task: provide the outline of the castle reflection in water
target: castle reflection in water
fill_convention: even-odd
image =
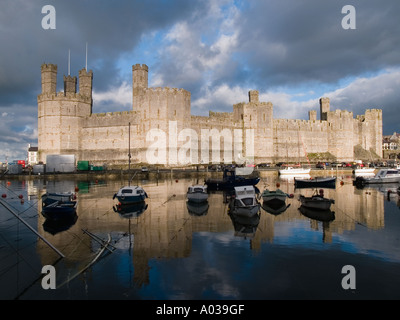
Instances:
[[[282,180],[272,173],[261,172],[261,181],[257,186],[261,192],[266,188],[275,188],[278,181],[282,190],[289,194],[294,194],[293,198],[287,200],[288,207],[283,212],[272,214],[261,209],[259,219],[254,223],[253,233],[246,234],[244,228],[237,230],[235,223],[228,214],[228,206],[223,192],[210,193],[207,207],[200,209],[197,214],[187,207],[186,192],[189,185],[204,182],[204,176],[196,175],[189,178],[166,177],[162,179],[132,180],[132,185],[141,184],[149,195],[143,212],[133,216],[128,212],[119,212],[112,195],[127,181],[119,180],[65,181],[28,181],[28,195],[40,197],[46,190],[59,192],[77,190],[78,198],[77,219],[64,231],[50,233],[44,230],[46,219],[40,214],[41,206],[38,200],[38,231],[66,256],[64,260],[67,267],[78,269],[83,267],[87,262],[87,257],[92,257],[97,243],[81,230],[86,230],[104,239],[111,233],[115,247],[130,250],[132,255],[134,270],[133,280],[139,286],[149,282],[149,260],[154,259],[166,258],[170,259],[187,257],[191,254],[193,234],[203,232],[228,234],[233,237],[242,236],[248,241],[250,250],[256,251],[260,250],[261,244],[266,242],[273,243],[275,238],[281,236],[279,232],[285,232],[283,228],[276,228],[277,225],[296,221],[309,223],[310,229],[323,230],[321,242],[332,242],[332,235],[354,230],[357,224],[363,225],[370,229],[384,229],[384,203],[386,199],[380,189],[357,189],[352,184],[351,176],[338,176],[336,190],[325,189],[325,197],[336,199],[331,208],[334,218],[325,220],[306,216],[299,209],[298,194],[310,195],[315,191],[310,189],[295,189],[292,179]],[[53,264],[58,256],[43,241],[37,241],[37,249],[42,265]]]

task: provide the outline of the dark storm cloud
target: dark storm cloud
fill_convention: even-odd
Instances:
[[[293,0],[277,1],[260,1],[250,1],[251,6],[243,14],[239,40],[241,45],[238,49],[242,57],[255,72],[255,81],[264,82],[274,86],[293,84],[307,81],[334,82],[347,76],[352,76],[399,64],[400,57],[397,53],[400,49],[400,25],[398,21],[398,15],[400,11],[400,2],[395,0],[377,1],[373,0],[355,1],[323,1],[315,0],[297,1]],[[356,30],[343,30],[341,23],[343,18],[342,7],[351,3],[356,8]]]
[[[26,98],[32,95],[32,91],[40,91],[40,65],[44,62],[58,64],[59,82],[60,89],[62,76],[68,73],[68,50],[71,49],[71,75],[77,75],[79,69],[85,67],[85,45],[89,42],[89,63],[88,68],[96,72],[95,84],[101,89],[119,80],[118,75],[116,61],[124,52],[132,50],[139,41],[143,33],[165,27],[183,17],[196,7],[196,2],[183,0],[171,1],[154,0],[146,1],[80,1],[76,0],[68,1],[33,1],[7,0],[2,5],[2,11],[0,15],[0,42],[2,46],[2,53],[0,57],[0,93],[5,101],[15,101],[23,96]],[[44,30],[41,25],[42,18],[46,15],[41,13],[42,6],[52,4],[56,10],[56,30]]]
[[[71,51],[71,76],[77,76],[79,70],[85,67],[85,59],[86,41],[88,45],[88,66],[95,74],[93,84],[95,90],[100,91],[117,86],[127,79],[121,79],[117,64],[118,59],[126,52],[131,52],[139,42],[143,34],[166,27],[185,17],[191,11],[201,6],[201,2],[181,0],[169,1],[160,0],[134,1],[80,0],[57,1],[43,0],[28,1],[15,0],[6,0],[1,2],[0,21],[0,113],[4,114],[0,121],[8,124],[0,137],[3,153],[6,148],[8,154],[14,153],[25,154],[26,142],[37,144],[36,132],[26,135],[28,128],[37,128],[37,103],[36,98],[41,89],[40,67],[42,63],[52,63],[58,65],[57,91],[63,90],[63,75],[68,75],[68,51]],[[42,28],[42,19],[47,15],[42,13],[42,7],[49,4],[54,6],[56,11],[56,30],[46,30]],[[21,114],[17,111],[11,124],[8,117],[16,105],[25,105],[24,110],[31,116],[24,129],[14,125],[15,121],[22,122]],[[9,142],[11,141],[20,142],[13,147]]]

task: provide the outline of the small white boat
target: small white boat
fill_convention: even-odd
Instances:
[[[293,167],[292,167],[289,166],[282,169],[279,169],[279,174],[282,175],[301,175],[305,174],[306,175],[310,173],[311,169],[311,168]]]
[[[258,213],[261,206],[257,200],[254,186],[241,186],[234,188],[235,194],[231,198],[229,205],[230,213],[240,216],[251,217]]]
[[[207,185],[193,185],[188,187],[187,196],[188,201],[194,202],[198,202],[198,203],[207,201],[208,199]]]
[[[310,197],[307,197],[303,195],[300,195],[299,199],[303,207],[314,209],[326,210],[330,209],[331,205],[335,203],[334,199],[329,199],[324,197],[324,194],[322,189],[321,189],[319,194],[315,194]]]
[[[396,183],[400,182],[400,170],[396,169],[381,169],[374,175],[376,176],[370,177],[358,176],[353,182],[354,186],[355,185],[378,184],[385,183]]]
[[[140,202],[144,201],[148,197],[147,194],[142,187],[138,186],[125,186],[121,188],[120,188],[118,192],[114,194],[113,199],[117,198],[120,203],[123,204],[131,204]]]
[[[358,168],[353,170],[353,173],[356,175],[361,175],[365,174],[369,175],[370,174],[374,174],[374,173],[376,169],[374,168],[370,168],[365,167],[361,168]]]

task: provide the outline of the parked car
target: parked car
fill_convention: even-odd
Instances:
[[[271,164],[269,163],[261,163],[257,165],[259,168],[266,168],[271,166]]]
[[[146,167],[142,167],[141,170],[143,172],[147,172],[150,170]]]
[[[343,163],[338,162],[334,162],[330,165],[333,167],[343,167]]]
[[[323,162],[319,162],[316,164],[316,168],[326,169],[324,168],[326,168],[326,164]]]

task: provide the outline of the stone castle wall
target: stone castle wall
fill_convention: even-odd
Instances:
[[[273,119],[273,106],[271,102],[260,102],[258,90],[249,91],[249,101],[235,104],[232,112],[209,112],[209,116],[191,116],[191,93],[183,89],[169,88],[148,88],[148,66],[139,64],[132,66],[132,111],[92,114],[92,71],[79,70],[79,91],[76,77],[64,76],[64,92],[56,92],[57,66],[45,63],[42,67],[42,93],[38,95],[38,140],[40,161],[45,162],[47,154],[75,154],[77,160],[88,160],[95,164],[127,164],[129,151],[132,163],[145,163],[149,161],[148,148],[156,146],[158,151],[153,155],[165,154],[160,163],[179,165],[182,157],[190,159],[185,163],[238,162],[250,157],[257,163],[264,162],[307,162],[306,154],[315,153],[330,153],[340,161],[353,161],[354,146],[359,145],[381,156],[382,126],[382,110],[375,109],[367,110],[364,115],[353,118],[353,113],[345,110],[330,111],[329,98],[320,98],[320,119],[314,109],[309,112],[309,120],[287,119]]]

